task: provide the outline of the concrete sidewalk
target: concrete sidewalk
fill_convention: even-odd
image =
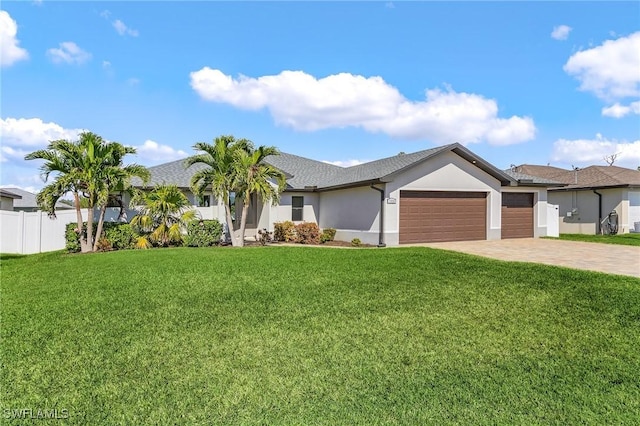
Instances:
[[[531,238],[511,239],[501,240],[453,242],[414,244],[416,246],[423,246],[467,253],[501,260],[539,263],[607,273],[640,277],[640,247],[546,239]]]

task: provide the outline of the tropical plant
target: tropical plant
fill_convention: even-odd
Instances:
[[[279,154],[276,148],[261,146],[255,150],[252,142],[246,139],[236,139],[232,136],[221,136],[216,138],[212,144],[199,142],[194,145],[194,149],[202,152],[187,159],[185,163],[186,167],[196,164],[206,165],[192,176],[191,183],[192,190],[197,194],[201,194],[210,187],[212,192],[224,204],[227,226],[233,246],[243,246],[247,216],[250,205],[252,195],[256,193],[261,200],[277,202],[285,183],[284,174],[279,170],[263,162],[266,156]],[[242,205],[242,210],[238,233],[234,232],[231,201],[232,192]]]
[[[235,158],[233,164],[232,174],[234,178],[234,186],[236,197],[242,202],[242,209],[239,232],[239,245],[243,246],[246,225],[246,221],[251,201],[251,195],[256,194],[258,199],[266,202],[270,201],[274,204],[278,203],[280,193],[284,190],[285,184],[285,177],[282,171],[264,162],[265,158],[270,155],[279,155],[279,151],[274,147],[269,147],[261,146],[256,149],[250,144],[247,149],[236,150],[233,154]]]
[[[225,209],[226,222],[229,234],[233,245],[238,245],[234,236],[233,221],[230,202],[230,195],[234,187],[234,179],[231,173],[235,156],[233,154],[234,150],[245,149],[251,143],[247,140],[243,139],[236,140],[233,136],[223,136],[216,137],[213,143],[199,142],[195,144],[193,148],[200,153],[190,157],[184,162],[186,167],[196,164],[201,164],[205,166],[194,174],[191,179],[190,184],[194,193],[200,195],[209,187],[214,196],[223,202]]]
[[[137,176],[146,181],[150,173],[143,167],[135,164],[123,166],[124,155],[136,153],[134,148],[124,146],[116,142],[107,142],[102,137],[90,132],[82,132],[77,141],[59,140],[50,142],[47,148],[33,152],[25,156],[25,160],[46,160],[41,169],[43,179],[46,183],[53,173],[56,177],[38,193],[37,200],[39,207],[48,213],[51,217],[55,217],[56,202],[67,193],[72,192],[77,219],[76,231],[79,236],[81,252],[97,251],[106,208],[111,194],[115,191],[128,190],[130,186],[129,181],[132,176]],[[94,236],[93,227],[83,225],[81,198],[86,198],[87,222],[93,224],[95,207],[100,209],[96,236]]]
[[[181,244],[188,223],[197,219],[197,213],[192,207],[184,193],[175,185],[158,185],[149,191],[141,191],[135,194],[131,201],[131,206],[139,209],[139,213],[131,221],[131,226],[143,233],[136,243],[136,247],[149,247],[150,243],[161,246],[167,246],[171,244]]]

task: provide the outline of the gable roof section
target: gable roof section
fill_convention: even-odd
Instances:
[[[591,166],[575,170],[569,170],[548,166],[523,165],[516,168],[519,171],[541,177],[549,178],[556,181],[564,183],[565,187],[550,189],[551,190],[595,189],[600,188],[627,187],[633,187],[640,186],[640,171],[616,166]]]
[[[315,191],[360,186],[391,181],[394,176],[420,164],[436,156],[446,152],[453,152],[500,181],[502,185],[516,185],[518,181],[508,174],[496,168],[461,145],[457,143],[407,154],[402,154],[346,168],[341,167],[287,153],[266,157],[265,162],[281,170],[287,177],[287,189],[294,191]],[[148,168],[152,176],[146,186],[154,186],[158,184],[169,183],[185,189],[190,188],[190,180],[193,173],[207,166],[197,164],[185,168],[183,159]],[[132,185],[142,187],[142,181],[138,178],[133,178]]]

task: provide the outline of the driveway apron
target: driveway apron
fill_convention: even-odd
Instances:
[[[640,277],[640,247],[608,244],[532,238],[500,240],[430,243],[416,245],[461,252],[507,261],[531,262],[613,274]]]

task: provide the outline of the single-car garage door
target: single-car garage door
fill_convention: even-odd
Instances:
[[[528,238],[534,236],[533,225],[534,227],[533,200],[533,193],[502,193],[502,233],[501,239],[516,238]]]
[[[482,192],[411,191],[400,191],[400,200],[399,243],[408,243],[480,240],[486,239],[487,214],[486,193]]]

